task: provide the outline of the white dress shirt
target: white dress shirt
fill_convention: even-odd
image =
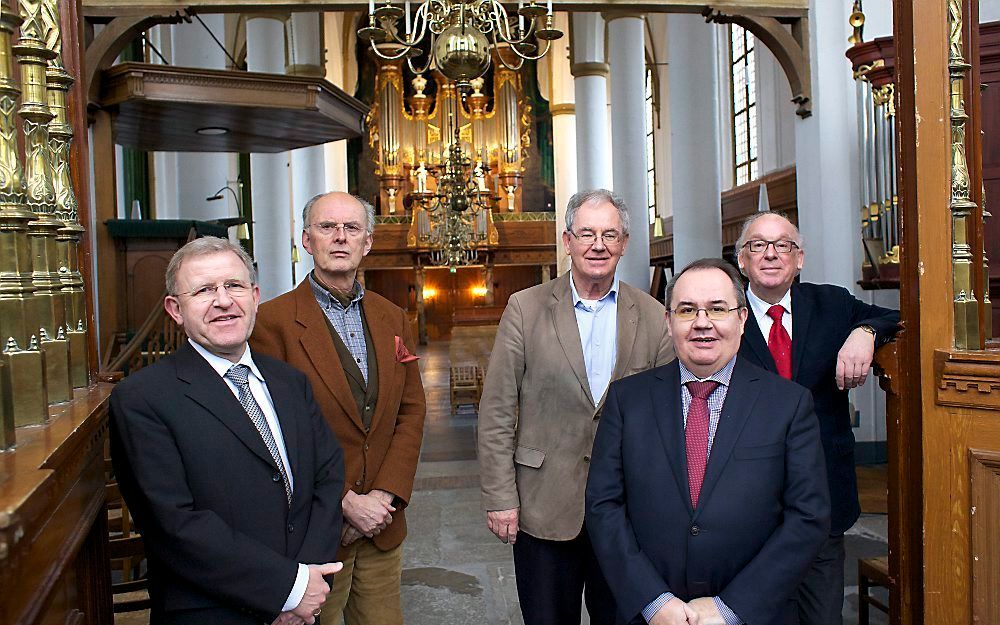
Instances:
[[[749,287],[746,292],[749,306],[756,320],[764,339],[767,344],[773,322],[772,318],[767,315],[767,311],[773,305],[757,297]],[[785,312],[782,316],[782,324],[790,337],[792,337],[792,308],[790,290],[776,303],[785,308]]]
[[[294,492],[294,481],[279,421],[278,421],[271,397],[262,374],[253,361],[249,344],[246,348],[239,361],[235,363],[212,353],[189,338],[189,342],[194,348],[222,378],[236,398],[239,400],[239,389],[225,375],[234,365],[243,364],[249,367],[251,375],[247,376],[251,393],[264,414],[265,419],[276,445],[289,482],[290,489]],[[308,568],[305,564],[299,563],[295,581],[281,611],[288,611],[296,607],[301,601],[307,587],[309,577]]]

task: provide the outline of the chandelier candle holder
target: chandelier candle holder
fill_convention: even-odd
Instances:
[[[405,59],[412,73],[422,74],[433,68],[461,86],[483,75],[491,65],[491,51],[506,46],[515,53],[513,59],[497,54],[500,63],[511,70],[518,71],[525,60],[538,60],[548,52],[552,41],[563,37],[563,32],[553,27],[552,0],[544,8],[532,0],[526,4],[519,2],[515,20],[497,0],[424,0],[411,16],[410,2],[406,0],[402,6],[389,0],[379,5],[369,0],[368,25],[357,32],[359,39],[369,42],[374,54],[385,60]],[[420,46],[426,38],[430,39],[430,53],[421,67],[415,60],[424,53]]]
[[[457,128],[442,164],[428,168],[422,164],[418,173],[417,190],[411,194],[414,207],[408,239],[409,247],[430,247],[429,259],[432,264],[451,266],[475,264],[479,259],[479,251],[499,243],[498,234],[492,219],[492,209],[500,198],[486,188],[485,179],[490,173],[488,164],[480,160],[474,161],[463,151]],[[427,175],[419,171],[434,172],[437,185],[433,192],[426,189],[426,183],[418,177]]]

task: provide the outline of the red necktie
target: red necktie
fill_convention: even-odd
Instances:
[[[693,381],[686,384],[691,395],[691,401],[688,411],[685,430],[688,477],[692,506],[696,509],[706,469],[708,450],[709,418],[709,408],[707,399],[718,386],[719,382],[711,381],[697,382]]]
[[[781,305],[775,304],[768,309],[767,314],[773,321],[768,338],[768,347],[775,362],[778,375],[790,380],[792,376],[791,355],[791,338],[781,322],[785,310]]]

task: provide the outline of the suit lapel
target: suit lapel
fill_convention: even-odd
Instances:
[[[307,278],[295,289],[296,320],[304,329],[300,337],[300,342],[311,363],[335,400],[358,427],[363,429],[363,425],[343,368],[330,335],[329,323],[316,301]]]
[[[370,424],[373,430],[383,417],[387,406],[392,404],[390,385],[396,381],[393,372],[395,365],[395,335],[386,318],[386,312],[383,307],[379,306],[377,300],[364,298],[363,302],[365,317],[374,349],[378,371],[378,397],[375,410]]]
[[[616,380],[623,377],[629,365],[637,333],[637,327],[638,315],[636,303],[631,296],[624,292],[620,283],[617,299],[617,353],[615,365],[611,379]]]
[[[812,313],[812,303],[803,292],[799,283],[794,283],[791,288],[793,324],[792,343],[792,381],[797,379],[800,366],[803,361]]]
[[[776,365],[768,347],[754,313],[750,309],[746,322],[744,332],[744,340],[749,346],[753,354],[759,362],[760,366],[773,372],[777,373]]]
[[[255,359],[255,363],[263,376],[280,426],[286,454],[293,478],[299,474],[299,459],[298,452],[300,447],[297,443],[298,435],[298,421],[295,417],[302,408],[301,404],[297,405],[293,400],[293,393],[285,379],[267,362],[262,362],[263,359]]]
[[[757,384],[758,377],[754,374],[749,364],[737,357],[733,373],[713,442],[705,476],[699,498],[700,503],[708,500],[714,487],[718,481],[756,401],[759,391]],[[699,505],[699,511],[704,507]]]
[[[677,487],[688,507],[688,513],[692,513],[690,501],[691,499],[688,481],[682,406],[680,396],[680,375],[678,361],[674,361],[656,371],[660,382],[650,387],[652,410],[672,473],[676,481]]]
[[[186,396],[203,407],[226,427],[249,449],[272,467],[277,468],[259,432],[227,384],[209,364],[185,341],[175,354],[177,375],[178,379],[188,384]]]
[[[567,272],[561,279],[564,283],[554,286],[553,297],[550,309],[555,334],[573,371],[591,403],[596,406],[596,402],[591,393],[590,386],[586,371],[581,339],[572,300],[572,295],[569,283],[571,273]]]

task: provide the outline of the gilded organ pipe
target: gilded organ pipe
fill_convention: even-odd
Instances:
[[[86,328],[86,312],[84,282],[79,266],[79,247],[84,231],[78,220],[78,205],[70,173],[70,152],[73,134],[67,108],[67,95],[75,80],[64,68],[62,60],[62,41],[58,0],[44,0],[43,11],[46,47],[56,55],[49,61],[46,71],[48,104],[53,116],[49,126],[49,142],[56,217],[62,224],[57,233],[58,270],[65,300],[65,332],[69,342],[71,383],[74,388],[88,385],[89,368],[87,361]]]
[[[955,347],[959,349],[977,349],[981,347],[979,333],[979,307],[973,288],[972,264],[973,257],[968,238],[970,218],[977,207],[970,197],[970,179],[966,150],[966,125],[968,120],[964,100],[964,84],[970,65],[965,61],[963,35],[963,10],[960,0],[948,0],[949,24],[949,69],[951,84],[950,113],[952,146],[951,171],[951,196],[950,207],[953,228],[952,239],[953,293]]]
[[[16,76],[12,45],[14,32],[22,20],[15,12],[0,12],[0,345],[4,346],[0,374],[0,430],[12,432],[14,425],[35,424],[46,421],[48,400],[44,372],[44,356],[37,344],[37,329],[30,321],[37,319],[39,302],[35,296],[36,287],[33,282],[32,256],[27,226],[35,217],[25,206],[26,189],[24,175],[17,148],[17,100],[21,90]],[[3,434],[0,449],[14,444],[13,436]]]
[[[35,219],[28,224],[33,258],[33,279],[39,304],[37,324],[45,359],[46,380],[50,402],[68,401],[72,396],[72,387],[69,375],[69,346],[65,335],[66,323],[66,296],[59,270],[59,256],[56,239],[58,231],[64,224],[56,218],[56,199],[52,180],[51,149],[49,143],[49,125],[55,116],[48,106],[47,64],[58,55],[46,46],[47,3],[37,0],[20,0],[19,7],[21,18],[20,37],[13,50],[21,67],[22,90],[19,114],[23,120],[25,154],[26,206],[35,214]],[[45,338],[40,334],[45,329]]]

